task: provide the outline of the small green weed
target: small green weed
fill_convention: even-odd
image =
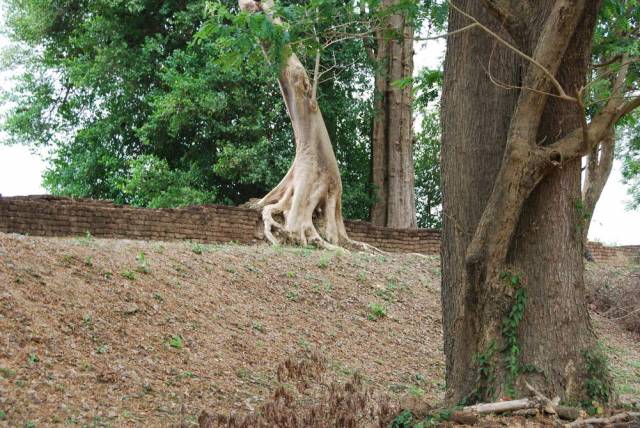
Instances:
[[[135,278],[137,278],[134,272],[130,270],[126,270],[121,273],[122,277],[132,281],[137,279]]]
[[[298,302],[299,300],[299,293],[295,290],[288,290],[285,295],[287,299],[294,302]]]
[[[104,344],[97,347],[96,346],[95,352],[98,354],[104,354],[106,353],[108,349],[107,345],[104,345]]]
[[[169,346],[175,349],[182,349],[183,347],[183,340],[181,336],[177,335],[173,335],[168,342]]]
[[[318,261],[317,266],[322,269],[326,269],[330,265],[331,261],[331,257],[329,255],[325,254],[323,254]]]
[[[191,251],[196,254],[201,255],[205,250],[204,246],[202,244],[198,243],[194,243],[191,247]]]
[[[89,314],[85,314],[83,317],[82,322],[83,326],[87,328],[92,328],[93,326],[93,320],[91,315]]]
[[[394,281],[389,281],[386,285],[384,289],[380,289],[376,290],[375,295],[386,301],[391,302],[395,301],[395,292],[398,287]]]
[[[85,266],[89,267],[93,267],[93,258],[92,256],[88,256],[85,261]]]
[[[77,236],[76,240],[79,244],[87,246],[91,244],[94,240],[94,238],[91,234],[89,230],[87,230],[84,236],[78,237]]]
[[[371,321],[375,321],[386,316],[387,312],[386,308],[382,305],[377,303],[370,303],[368,307],[369,311],[367,318]]]
[[[311,346],[310,342],[304,337],[302,335],[299,339],[298,343],[302,349],[306,352],[308,352],[311,350]]]
[[[253,321],[252,324],[252,328],[257,331],[261,333],[263,333],[265,332],[265,328],[262,323],[261,323],[257,321]]]
[[[165,300],[164,299],[161,294],[156,292],[156,293],[153,294],[153,298],[157,301],[161,303]]]
[[[139,252],[136,258],[138,265],[136,269],[139,273],[149,274],[151,270],[150,269],[148,260],[144,252],[142,251],[140,252]]]
[[[16,376],[16,372],[13,370],[9,368],[4,367],[0,367],[0,376],[4,377],[2,378],[8,379],[12,378]]]
[[[29,365],[33,365],[39,362],[40,361],[38,357],[35,353],[30,353],[27,358]]]

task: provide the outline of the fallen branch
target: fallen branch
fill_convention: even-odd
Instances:
[[[489,403],[481,403],[463,408],[463,412],[468,413],[474,413],[479,415],[495,413],[502,413],[506,412],[526,409],[537,408],[541,404],[539,400],[525,398],[523,399]]]
[[[566,425],[567,428],[572,428],[595,425],[602,426],[622,422],[640,422],[640,412],[626,412],[603,418],[599,418],[579,419],[573,422]]]

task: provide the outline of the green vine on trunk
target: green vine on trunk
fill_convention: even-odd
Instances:
[[[469,394],[460,404],[465,405],[481,401],[484,399],[491,399],[495,394],[495,389],[494,384],[496,379],[494,366],[492,362],[497,347],[494,339],[488,345],[484,352],[476,355],[475,357],[475,361],[477,368],[476,382],[475,383],[476,387],[474,391]]]
[[[506,317],[502,321],[502,336],[504,344],[503,352],[506,370],[505,389],[508,396],[515,397],[515,382],[518,376],[522,371],[518,361],[520,350],[518,342],[517,329],[524,316],[526,300],[526,291],[521,285],[521,276],[504,271],[501,275],[501,279],[506,280],[514,290],[513,302]]]
[[[502,348],[498,351],[503,355],[504,367],[506,372],[504,390],[509,397],[515,397],[515,384],[519,375],[523,373],[540,373],[539,369],[532,365],[521,365],[518,360],[520,349],[517,331],[520,323],[524,317],[525,306],[527,297],[526,292],[522,285],[522,280],[520,275],[508,271],[500,273],[500,279],[506,282],[512,291],[507,293],[510,297],[511,303],[502,322],[501,328]],[[492,340],[483,353],[475,355],[475,362],[477,369],[476,388],[463,400],[463,404],[469,404],[486,400],[494,400],[496,391],[495,384],[496,378],[494,357],[498,349],[496,340]]]

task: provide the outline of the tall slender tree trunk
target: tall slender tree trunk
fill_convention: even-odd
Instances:
[[[586,399],[586,355],[596,346],[587,311],[583,278],[581,221],[576,205],[580,200],[580,160],[569,161],[560,168],[536,166],[537,146],[529,147],[529,153],[514,143],[522,135],[514,130],[523,113],[523,98],[540,96],[504,87],[504,83],[517,87],[527,84],[525,77],[532,66],[482,31],[474,29],[449,38],[445,62],[442,120],[442,158],[444,209],[442,256],[443,269],[442,292],[448,397],[455,402],[465,399],[475,401],[526,392],[525,380],[549,396],[572,400]],[[526,14],[527,27],[511,26],[511,37],[503,28],[504,20],[496,19],[484,5],[493,1],[459,0],[453,3],[532,57],[555,3],[551,0],[540,0],[517,11]],[[591,38],[600,1],[587,1],[582,12],[577,7],[577,24],[555,76],[568,93],[575,93],[584,82],[591,48]],[[532,137],[541,146],[555,142],[581,126],[581,113],[574,103],[549,97],[543,105],[532,103],[535,108],[544,108],[539,117],[532,115],[531,124],[540,123]],[[453,9],[450,14],[449,32],[469,24],[469,20]],[[492,224],[477,243],[477,229]],[[494,211],[487,217],[488,204],[505,207]],[[551,165],[557,163],[552,157],[539,162]],[[515,215],[512,219],[501,213],[512,209]],[[504,258],[499,246],[506,243]],[[562,20],[569,15],[558,13]],[[516,185],[519,191],[510,195]]]
[[[587,244],[589,231],[596,205],[606,184],[612,168],[614,158],[615,140],[615,129],[611,129],[606,138],[593,149],[586,159],[586,167],[584,181],[582,188],[582,198],[581,215],[583,219],[582,234],[582,238],[585,245]]]
[[[417,224],[415,206],[413,151],[411,85],[399,86],[393,83],[412,76],[413,70],[413,29],[403,14],[395,14],[388,18],[387,27],[376,34],[377,43],[376,56],[377,70],[375,78],[375,111],[372,147],[372,179],[377,198],[371,210],[371,222],[377,225],[400,228],[415,228]],[[387,8],[394,5],[399,0],[382,0],[381,8]]]

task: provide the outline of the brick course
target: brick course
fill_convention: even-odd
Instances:
[[[94,237],[152,240],[188,240],[205,243],[226,242],[252,243],[263,238],[261,216],[256,210],[243,207],[208,205],[169,209],[152,209],[118,205],[105,201],[86,199],[75,199],[44,195],[36,196],[0,197],[0,232],[28,234],[42,236],[80,236],[88,232]],[[412,252],[435,255],[440,253],[440,231],[435,229],[394,229],[375,226],[365,221],[344,221],[350,238],[368,243],[383,250],[393,252]],[[596,261],[612,264],[626,264],[640,260],[640,246],[606,247],[597,243],[590,243],[590,249]]]

